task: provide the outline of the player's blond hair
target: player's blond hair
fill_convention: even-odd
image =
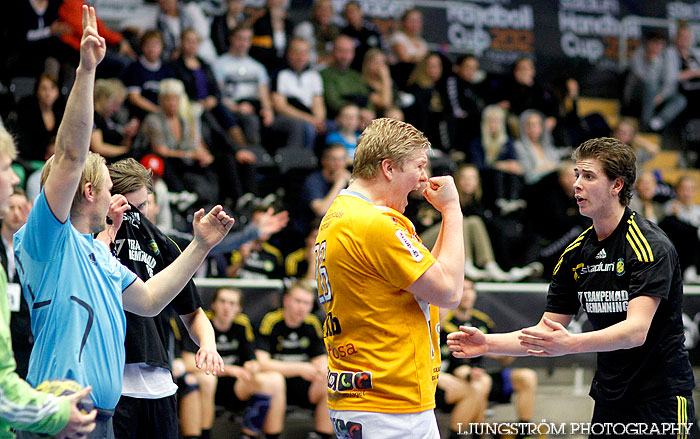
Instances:
[[[4,155],[8,157],[13,160],[17,157],[17,153],[13,137],[4,127],[5,126],[0,125],[0,155]]]
[[[406,160],[417,151],[427,151],[430,147],[430,143],[423,133],[410,124],[391,118],[380,118],[371,121],[362,133],[358,141],[355,153],[352,175],[353,179],[373,180],[379,173],[382,161],[386,159],[391,160],[401,170]]]
[[[71,214],[79,206],[83,196],[83,190],[86,183],[91,183],[97,192],[104,187],[107,176],[106,162],[103,156],[93,152],[88,151],[86,159],[79,184],[76,190],[71,207]],[[43,187],[51,171],[55,155],[54,153],[46,162],[43,168],[41,178],[41,187]]]

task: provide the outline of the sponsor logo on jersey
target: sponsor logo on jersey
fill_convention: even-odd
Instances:
[[[354,372],[341,372],[329,371],[327,375],[327,386],[330,391],[335,392],[345,392],[355,390],[367,390],[373,388],[372,376],[372,372],[368,371]]]
[[[627,312],[628,303],[629,299],[627,290],[608,290],[604,291],[578,291],[579,300],[588,314],[618,313]]]
[[[619,276],[621,276],[625,274],[625,269],[624,260],[623,258],[619,258],[616,264],[616,274]]]
[[[583,264],[579,264],[576,268],[577,268],[577,273],[581,276],[586,274],[598,272],[612,272],[616,270],[616,263],[609,263],[599,262],[601,263],[591,265],[583,266]]]
[[[416,262],[420,262],[424,256],[421,252],[413,243],[409,237],[401,230],[397,230],[395,233],[396,236],[406,249],[408,250],[412,257]]]
[[[601,249],[601,251],[597,254],[595,258],[598,259],[602,259],[606,258],[607,254],[606,255],[605,249]]]
[[[94,253],[90,253],[88,256],[88,258],[92,264],[96,266],[98,265]]]
[[[362,424],[357,422],[350,421],[346,421],[339,419],[335,418],[331,418],[331,419],[336,436],[339,439],[362,439]]]

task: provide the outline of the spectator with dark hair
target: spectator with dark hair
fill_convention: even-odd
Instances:
[[[299,38],[293,38],[287,48],[287,63],[289,67],[282,70],[275,74],[272,79],[272,102],[277,114],[298,120],[304,125],[304,146],[313,150],[317,135],[326,132],[326,109],[323,96],[323,81],[318,71],[310,68],[309,63],[309,42]]]
[[[359,71],[363,70],[364,63],[367,52],[371,49],[375,49],[383,51],[384,45],[382,35],[376,25],[370,21],[364,19],[363,15],[362,8],[358,1],[352,0],[346,3],[343,10],[343,17],[346,22],[346,26],[340,32],[350,37],[355,41],[355,57],[350,67]]]
[[[101,79],[96,81],[95,88],[95,113],[94,120],[95,126],[91,138],[91,150],[105,157],[110,163],[131,156],[131,146],[139,128],[139,120],[133,117],[127,124],[120,124],[114,117],[122,108],[127,95],[126,87],[117,79]]]
[[[380,49],[375,48],[371,48],[367,51],[361,66],[361,74],[370,91],[369,97],[369,101],[380,115],[387,117],[386,112],[394,107],[396,94],[394,88],[393,80],[391,76],[390,69],[387,63],[386,56]]]
[[[687,100],[678,90],[679,72],[676,63],[671,62],[671,53],[665,50],[667,37],[660,31],[651,31],[646,35],[644,44],[635,51],[630,60],[630,65],[623,92],[623,103],[628,110],[640,109],[640,121],[643,129],[650,129],[654,131],[661,131],[683,111],[687,104]]]
[[[19,157],[26,160],[45,161],[47,157],[47,146],[51,138],[56,136],[64,112],[65,102],[61,97],[56,79],[46,74],[41,74],[37,80],[33,95],[27,96],[20,101],[17,110]]]
[[[455,120],[456,131],[455,136],[466,141],[476,138],[482,120],[481,111],[489,97],[486,85],[486,73],[479,69],[479,60],[473,55],[468,54],[460,57],[452,68],[454,75],[449,76],[446,81],[447,96],[448,96]],[[468,157],[471,162],[475,163],[473,157]]]
[[[355,55],[354,44],[351,38],[345,35],[340,35],[334,41],[330,64],[320,72],[323,79],[326,106],[329,118],[335,118],[342,107],[347,104],[354,104],[361,108],[363,126],[375,117],[374,107],[370,101],[370,91],[361,74],[350,67]]]
[[[333,4],[331,0],[315,0],[312,11],[312,19],[301,23],[294,29],[294,36],[305,40],[310,43],[311,50],[310,57],[311,65],[315,66],[324,67],[331,63],[333,45],[335,40],[340,34],[339,28],[332,22],[333,18]]]
[[[273,73],[284,67],[285,63],[285,54],[287,47],[292,35],[292,25],[287,16],[287,11],[289,0],[266,0],[262,15],[252,21],[253,38],[250,50],[250,56],[260,62],[267,69],[268,73]]]
[[[159,89],[161,80],[174,77],[174,73],[169,64],[163,62],[162,56],[163,52],[163,37],[161,31],[149,30],[140,37],[140,44],[142,55],[127,68],[124,74],[124,82],[128,91],[128,101],[130,105],[132,115],[142,120],[149,112],[156,113],[162,112],[158,102]]]
[[[243,0],[226,0],[226,10],[223,15],[219,15],[213,18],[211,28],[211,38],[219,56],[229,51],[230,46],[229,39],[229,35],[232,30],[238,26],[244,23],[247,17],[244,11],[245,5]]]
[[[669,53],[668,61],[672,63],[674,71],[678,71],[678,76],[680,91],[686,98],[690,102],[696,102],[700,95],[700,49],[694,46],[693,29],[689,26],[687,22],[681,22],[678,28],[674,44],[666,49]],[[697,109],[692,116],[698,116]]]
[[[425,58],[418,62],[408,78],[407,91],[413,95],[415,99],[412,105],[405,110],[406,121],[413,124],[416,128],[424,132],[427,137],[431,139],[432,146],[444,152],[448,152],[453,149],[466,150],[467,144],[455,145],[454,132],[454,120],[443,77],[443,61],[438,53],[430,53]]]
[[[163,59],[167,62],[173,61],[179,57],[181,44],[180,37],[183,30],[190,28],[194,28],[202,40],[202,44],[199,47],[198,55],[209,62],[216,60],[216,51],[210,39],[210,26],[209,22],[205,17],[197,2],[192,2],[184,3],[177,0],[158,0],[159,10],[156,18],[155,27],[162,33],[163,47]]]
[[[677,250],[685,281],[694,284],[700,283],[700,276],[698,272],[700,265],[700,205],[694,201],[697,193],[697,180],[691,175],[684,175],[677,182],[675,188],[677,198],[667,202],[664,208],[665,217],[659,225],[665,231]]]

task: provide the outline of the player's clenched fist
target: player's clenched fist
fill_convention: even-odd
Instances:
[[[455,185],[454,180],[451,176],[439,176],[437,177],[431,177],[423,192],[424,197],[440,212],[448,208],[459,208],[459,196]]]

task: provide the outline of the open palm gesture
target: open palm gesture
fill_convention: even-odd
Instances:
[[[106,52],[106,43],[104,38],[100,37],[97,31],[98,27],[96,13],[94,8],[83,4],[82,11],[82,21],[83,33],[80,48],[80,65],[88,71],[93,71],[100,62],[104,59]]]
[[[195,234],[195,238],[208,249],[211,249],[221,241],[231,229],[234,223],[234,219],[227,215],[221,206],[218,205],[213,208],[205,215],[202,208],[194,214],[193,227]]]

